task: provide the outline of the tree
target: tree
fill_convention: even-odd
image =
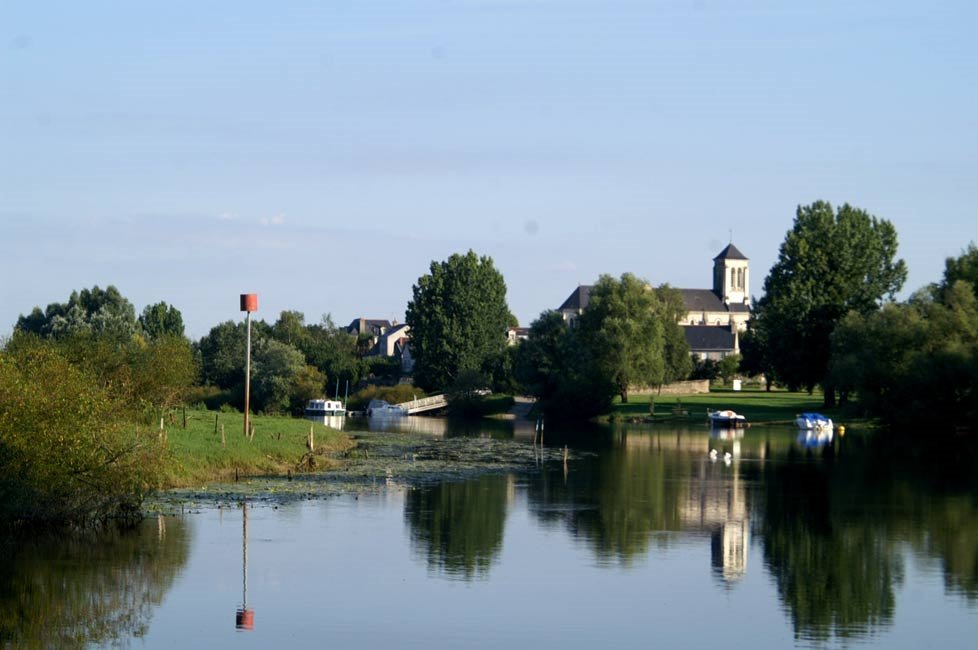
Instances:
[[[725,383],[729,383],[737,373],[740,366],[741,358],[739,354],[729,354],[720,361],[718,367],[718,371],[724,382]]]
[[[963,281],[969,284],[974,292],[978,297],[978,248],[973,242],[956,258],[947,258],[945,264],[945,270],[942,282],[939,286],[940,295],[944,296],[957,281]]]
[[[252,357],[252,391],[254,410],[269,413],[282,413],[290,410],[290,401],[297,383],[308,386],[310,380],[304,356],[294,347],[266,337],[256,344]],[[320,384],[315,396],[321,395],[324,386]]]
[[[81,333],[102,337],[130,338],[136,331],[137,323],[133,306],[114,286],[110,285],[104,290],[95,285],[91,290],[87,289],[72,292],[67,303],[50,303],[43,312],[36,306],[28,316],[19,316],[15,329],[36,334],[44,338],[70,336]]]
[[[890,299],[901,288],[907,273],[904,260],[896,260],[897,234],[892,224],[846,204],[835,212],[828,202],[818,201],[808,206],[798,206],[794,226],[787,234],[779,250],[779,257],[765,281],[763,298],[759,302],[754,316],[759,338],[767,345],[766,356],[778,380],[795,389],[802,387],[812,391],[816,385],[822,385],[827,406],[834,404],[835,394],[827,373],[830,354],[830,337],[840,319],[851,310],[864,314],[877,310],[884,299]]]
[[[143,332],[152,339],[166,336],[184,337],[184,325],[181,312],[173,306],[162,301],[155,304],[146,306],[139,318],[139,324]]]
[[[406,321],[411,329],[412,350],[415,361],[415,383],[424,390],[439,390],[448,386],[464,371],[475,370],[491,376],[493,366],[504,352],[506,344],[506,328],[511,316],[506,303],[506,288],[504,280],[488,256],[478,257],[471,249],[466,255],[454,254],[445,262],[432,262],[429,273],[419,278],[413,289],[413,299],[407,304]]]
[[[943,302],[918,297],[911,303],[885,305],[880,311],[865,315],[853,311],[842,320],[832,337],[832,360],[830,371],[839,389],[855,392],[866,411],[892,425],[909,430],[915,427],[928,431],[951,432],[958,427],[978,427],[978,301],[969,283],[959,280],[946,291]]]
[[[678,292],[665,286],[653,290],[646,281],[626,272],[619,280],[603,275],[590,291],[589,303],[578,321],[583,345],[587,347],[595,361],[598,372],[609,379],[624,403],[628,401],[628,392],[631,387],[656,386],[688,375],[691,367],[688,348],[683,334],[677,323],[680,314],[684,312]]]

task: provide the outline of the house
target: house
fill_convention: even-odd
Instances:
[[[507,327],[507,344],[511,346],[515,345],[519,342],[528,338],[529,334],[529,328],[523,327]]]
[[[739,333],[745,331],[751,312],[749,285],[749,259],[731,243],[713,259],[713,285],[711,289],[678,289],[682,297],[686,313],[679,322],[683,327],[692,355],[697,358],[719,359],[729,354],[739,353]],[[571,325],[581,315],[588,304],[591,285],[579,285],[557,309]]]
[[[385,319],[367,319],[362,317],[354,319],[346,329],[347,332],[356,336],[364,334],[369,334],[373,337],[378,337],[392,327],[392,323]]]

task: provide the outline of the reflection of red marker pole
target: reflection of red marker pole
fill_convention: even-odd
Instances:
[[[247,551],[248,536],[247,503],[242,503],[243,529],[243,548],[242,552],[243,564],[243,603],[241,608],[236,611],[236,621],[235,625],[236,629],[250,631],[254,629],[254,611],[247,608],[247,570],[248,550]]]
[[[240,294],[240,310],[246,312],[246,370],[244,404],[244,435],[248,438],[250,431],[249,427],[250,413],[250,367],[251,345],[251,337],[250,314],[258,310],[258,298],[257,294]]]

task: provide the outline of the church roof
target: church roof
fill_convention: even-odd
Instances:
[[[749,260],[749,259],[731,243],[721,251],[714,259],[714,261],[722,259]]]
[[[683,328],[686,340],[692,352],[725,351],[733,351],[735,347],[735,334],[726,326],[684,326]]]
[[[587,307],[589,300],[590,285],[579,285],[564,302],[558,309],[558,311],[571,310],[582,310]]]
[[[679,289],[683,299],[684,305],[687,311],[708,312],[724,312],[729,311],[727,307],[713,291],[709,289]]]

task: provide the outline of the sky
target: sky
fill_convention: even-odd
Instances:
[[[311,323],[328,313],[341,325],[361,316],[402,320],[413,286],[433,262],[470,249],[491,257],[507,282],[509,307],[524,325],[600,275],[632,272],[656,284],[709,289],[713,257],[731,240],[751,261],[751,293],[757,296],[800,203],[849,203],[894,223],[910,273],[903,294],[939,279],[945,261],[978,237],[978,2],[690,0],[374,0],[288,1],[46,2],[3,0],[0,4],[0,336],[9,334],[19,314],[67,299],[72,290],[114,284],[137,308],[164,300],[182,311],[189,335],[197,339],[222,320],[239,319],[238,294],[259,293],[259,317],[274,321],[282,309],[300,310]]]

